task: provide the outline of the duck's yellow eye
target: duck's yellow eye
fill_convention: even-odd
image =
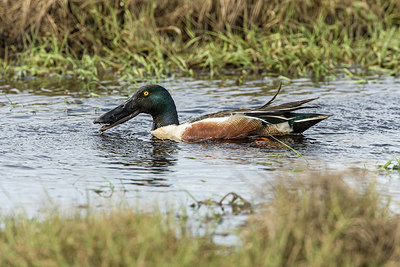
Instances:
[[[148,90],[147,92],[146,90],[143,94],[145,95],[143,96],[148,96],[149,94]]]

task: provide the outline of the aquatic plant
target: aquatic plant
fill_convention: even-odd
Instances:
[[[384,164],[379,166],[379,170],[383,170],[388,172],[389,171],[396,171],[394,170],[400,171],[400,158],[392,157],[394,158],[389,160]]]

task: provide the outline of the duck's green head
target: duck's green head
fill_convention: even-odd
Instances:
[[[150,114],[153,118],[153,130],[165,126],[173,124],[179,124],[176,108],[175,104],[169,92],[164,88],[158,85],[149,85],[139,88],[129,100],[110,111],[102,115],[93,122],[105,124],[101,129],[102,132],[127,121],[142,113]]]

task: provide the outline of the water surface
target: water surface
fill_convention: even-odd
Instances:
[[[375,172],[380,164],[400,155],[399,127],[400,123],[400,79],[391,77],[369,77],[363,85],[350,79],[338,79],[316,84],[308,79],[299,79],[284,83],[282,91],[275,103],[319,97],[314,103],[321,107],[313,111],[333,116],[311,128],[302,135],[279,138],[300,153],[302,158],[276,142],[262,143],[251,140],[242,140],[227,142],[212,142],[191,144],[156,140],[149,132],[151,125],[151,116],[141,115],[100,135],[99,126],[91,123],[97,116],[121,103],[141,85],[114,81],[103,81],[99,87],[89,90],[83,83],[69,79],[61,81],[50,78],[32,79],[17,83],[0,83],[0,199],[1,203],[0,212],[6,212],[18,207],[31,211],[37,210],[44,201],[72,207],[91,205],[97,206],[110,199],[118,200],[122,198],[131,204],[150,205],[160,202],[188,206],[193,203],[192,196],[198,200],[212,199],[217,200],[229,192],[236,192],[251,201],[257,201],[256,191],[266,183],[285,177],[286,173],[306,169],[336,169],[359,168]],[[234,77],[216,80],[183,78],[158,82],[171,91],[182,121],[220,110],[259,106],[268,101],[275,92],[279,81],[271,78],[248,80],[238,86]],[[395,200],[400,198],[399,172],[377,173],[381,185],[388,190]]]

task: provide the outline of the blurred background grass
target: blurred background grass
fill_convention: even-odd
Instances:
[[[400,259],[399,217],[391,213],[388,199],[379,195],[376,186],[362,172],[332,173],[305,172],[300,175],[291,174],[264,188],[262,192],[266,200],[264,204],[256,208],[244,225],[238,228],[236,233],[229,233],[237,236],[239,241],[228,245],[220,245],[213,242],[217,233],[214,229],[221,217],[203,219],[192,225],[191,213],[183,209],[179,211],[168,208],[168,213],[162,213],[156,209],[151,212],[137,211],[127,206],[123,206],[103,212],[88,207],[87,210],[65,213],[50,209],[47,214],[31,219],[23,215],[0,216],[0,266],[7,266],[160,266],[358,266],[398,266]],[[350,187],[345,181],[352,183]]]
[[[142,78],[147,75],[161,77],[176,72],[191,74],[195,71],[207,71],[212,75],[228,69],[248,70],[252,72],[270,72],[294,76],[311,74],[318,77],[325,75],[340,67],[360,67],[382,71],[389,70],[389,74],[398,74],[400,58],[400,2],[396,0],[283,0],[188,0],[163,1],[159,0],[126,0],[118,1],[96,0],[5,0],[0,2],[0,55],[3,60],[0,67],[4,76],[40,75],[50,72],[63,74],[69,73],[95,78],[103,71],[114,71],[119,76],[127,75],[130,79]]]

